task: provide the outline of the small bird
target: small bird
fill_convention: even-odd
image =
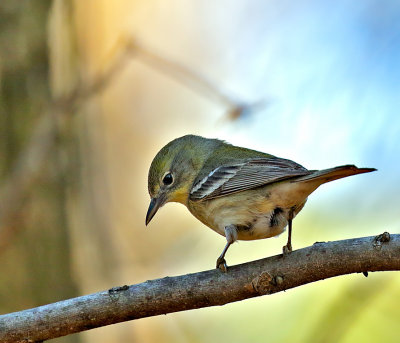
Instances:
[[[225,255],[230,245],[237,240],[253,240],[267,238],[280,235],[288,225],[288,242],[283,248],[283,253],[287,254],[292,251],[291,239],[292,229],[292,221],[305,205],[308,196],[322,184],[348,176],[375,171],[375,168],[358,168],[353,165],[345,165],[323,170],[308,170],[296,162],[261,152],[232,145],[217,139],[210,139],[193,135],[186,135],[170,142],[159,151],[151,163],[148,176],[148,189],[151,199],[146,218],[146,226],[158,211],[166,202],[178,202],[184,204],[195,217],[213,230],[225,237],[227,242],[215,265],[226,273],[227,267]]]

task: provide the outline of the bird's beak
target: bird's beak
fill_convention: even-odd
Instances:
[[[160,207],[164,204],[162,197],[158,197],[160,198],[152,198],[147,212],[146,219],[146,227],[148,224],[157,212]]]

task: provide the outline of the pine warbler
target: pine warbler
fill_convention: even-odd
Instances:
[[[224,257],[230,245],[237,240],[251,240],[267,238],[281,234],[288,225],[288,242],[283,248],[284,255],[292,251],[291,241],[292,221],[304,206],[308,196],[322,184],[348,176],[375,171],[373,168],[358,168],[351,164],[323,170],[308,170],[295,162],[265,153],[231,145],[217,139],[209,139],[192,135],[186,135],[170,142],[158,152],[151,164],[148,177],[148,188],[151,199],[146,218],[146,226],[161,207],[168,202],[178,202],[184,204],[196,218],[216,232],[226,237],[227,242],[216,263],[216,267],[226,272],[227,266]]]

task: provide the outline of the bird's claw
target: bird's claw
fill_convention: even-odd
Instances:
[[[291,243],[286,244],[288,245],[283,246],[283,256],[287,256],[288,254],[292,252],[292,247]]]
[[[219,257],[217,260],[216,264],[216,268],[221,270],[222,272],[226,273],[228,267],[224,258]]]

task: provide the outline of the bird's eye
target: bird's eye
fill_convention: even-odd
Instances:
[[[166,173],[162,180],[163,184],[169,186],[167,185],[171,185],[173,182],[173,177],[171,173],[169,172],[167,173]]]

